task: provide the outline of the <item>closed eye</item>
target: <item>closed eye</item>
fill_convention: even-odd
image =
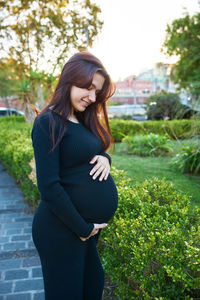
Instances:
[[[96,88],[94,87],[96,86],[91,85],[88,89],[89,91]],[[97,96],[100,92],[100,90],[96,90],[95,93]]]

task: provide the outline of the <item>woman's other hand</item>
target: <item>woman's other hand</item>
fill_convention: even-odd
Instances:
[[[100,155],[95,155],[90,162],[91,164],[95,162],[97,162],[97,163],[94,167],[90,172],[89,174],[92,176],[93,174],[95,175],[91,178],[95,179],[101,174],[99,181],[106,180],[109,174],[110,170],[110,166],[108,158]]]
[[[106,227],[108,225],[105,223],[101,223],[103,224],[94,224],[94,227],[92,231],[88,237],[87,238],[81,237],[79,238],[83,241],[86,241],[88,239],[92,236],[96,235],[99,231],[99,229],[102,229]]]

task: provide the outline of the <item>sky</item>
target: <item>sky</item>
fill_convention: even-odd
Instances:
[[[178,59],[174,57],[169,59],[160,51],[165,38],[167,24],[170,24],[173,20],[184,16],[186,10],[191,16],[196,12],[200,11],[200,5],[197,0],[92,0],[102,8],[101,18],[104,22],[103,28],[92,47],[87,49],[101,60],[114,81],[121,80],[131,75],[137,75],[141,72],[152,67],[157,62],[173,63]]]

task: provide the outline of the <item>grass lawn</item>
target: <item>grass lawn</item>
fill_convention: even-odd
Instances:
[[[185,194],[191,196],[191,201],[192,205],[196,205],[200,207],[200,176],[198,176],[187,174],[183,174],[175,168],[170,164],[172,157],[141,157],[124,153],[124,148],[122,143],[115,143],[115,151],[112,157],[113,162],[117,169],[121,169],[126,171],[128,176],[132,179],[133,186],[137,180],[137,182],[141,182],[154,176],[160,178],[164,178],[170,181],[175,185],[176,189],[181,191]],[[179,144],[178,142],[172,142],[172,147],[176,153]]]

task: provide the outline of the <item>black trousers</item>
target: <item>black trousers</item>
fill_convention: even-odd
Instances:
[[[44,282],[45,294],[45,300],[101,300],[104,286],[104,273],[96,247],[99,235],[98,234],[83,242],[74,233],[67,229],[61,221],[48,209],[45,203],[41,202],[37,210],[33,220],[32,233],[34,242],[39,254],[41,262]]]

